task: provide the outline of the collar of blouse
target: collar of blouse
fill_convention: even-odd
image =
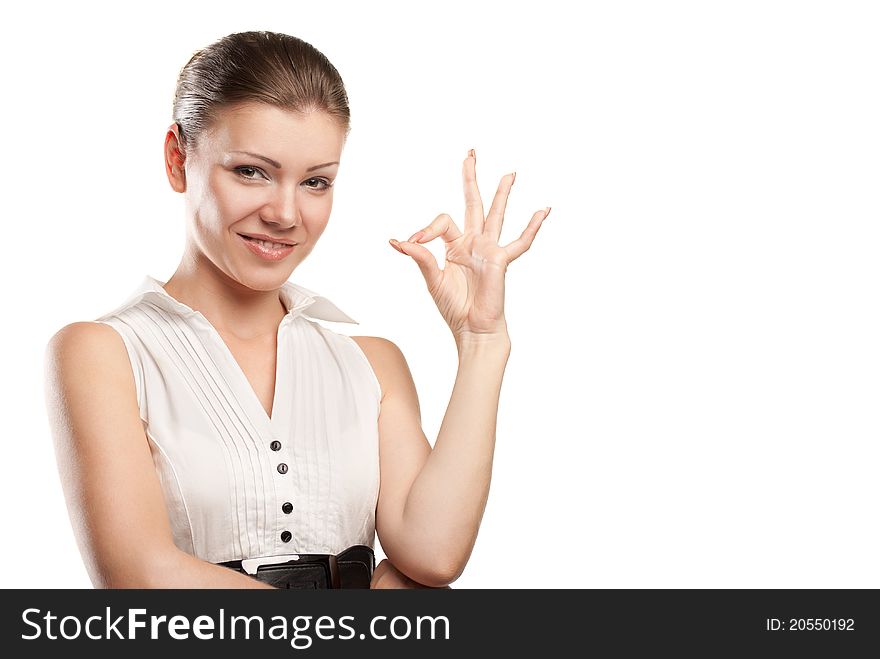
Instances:
[[[337,322],[360,324],[345,313],[329,299],[299,285],[288,281],[281,285],[280,296],[290,316],[295,317],[301,315],[316,319]],[[163,289],[164,283],[147,274],[140,283],[121,306],[105,315],[101,319],[109,317],[142,299],[147,299],[167,311],[186,317],[201,316],[201,313],[178,301]]]

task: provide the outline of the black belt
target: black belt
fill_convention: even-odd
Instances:
[[[290,589],[361,588],[369,588],[375,564],[373,549],[364,545],[354,545],[337,555],[329,554],[294,554],[264,557],[222,562],[216,564],[238,571],[277,588]]]

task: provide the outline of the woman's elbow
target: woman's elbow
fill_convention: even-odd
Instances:
[[[447,561],[440,560],[432,562],[429,566],[424,566],[420,569],[417,577],[412,577],[420,584],[433,588],[444,588],[448,586],[461,576],[465,566],[466,561],[453,560]]]

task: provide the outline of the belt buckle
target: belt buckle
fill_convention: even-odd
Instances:
[[[336,555],[332,554],[289,554],[245,559],[241,560],[241,567],[244,572],[252,576],[256,575],[260,566],[281,566],[291,564],[295,565],[311,563],[318,563],[323,565],[327,571],[330,582],[330,588],[336,589],[341,588],[339,567]]]

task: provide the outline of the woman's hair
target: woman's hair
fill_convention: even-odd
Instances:
[[[313,111],[323,111],[337,120],[347,136],[350,130],[350,113],[347,95],[339,72],[320,51],[297,37],[269,31],[249,31],[230,34],[195,52],[178,76],[173,105],[173,119],[178,125],[182,148],[196,145],[201,134],[210,127],[224,108],[248,102],[257,102],[304,114]]]

